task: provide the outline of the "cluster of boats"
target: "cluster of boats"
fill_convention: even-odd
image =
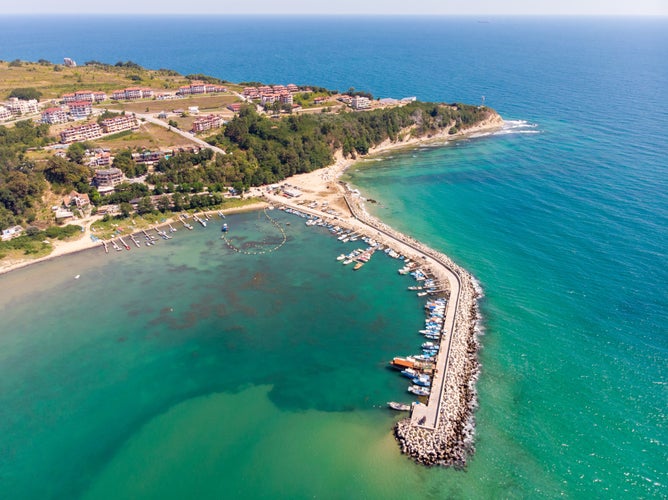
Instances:
[[[336,259],[346,265],[350,264],[355,261],[355,265],[352,270],[358,270],[366,263],[370,260],[375,251],[375,248],[370,246],[365,249],[357,249],[348,254],[340,254]]]
[[[130,250],[130,245],[120,236],[117,237],[118,242],[113,239],[109,240],[112,246],[116,251],[122,251],[123,249]],[[207,221],[210,221],[212,217],[204,211],[201,215],[193,214],[192,218],[204,227],[207,227]],[[156,244],[158,238],[145,230],[141,230],[145,238],[145,245],[148,247]],[[194,230],[193,225],[188,222],[190,215],[183,213],[178,215],[178,219],[187,230]],[[165,229],[153,228],[159,237],[165,240],[172,239],[172,238]],[[141,246],[139,239],[136,236],[136,234],[132,234],[128,237],[137,247]],[[169,234],[178,231],[172,224],[168,224]],[[106,241],[102,241],[106,253],[108,253],[108,245]],[[221,211],[217,211],[220,218],[225,220],[225,216]],[[222,229],[225,233],[228,229],[227,224],[223,224]],[[94,242],[99,240],[96,236]]]
[[[118,236],[118,243],[112,238],[110,242],[115,251],[122,251],[124,247],[127,251],[131,249],[130,245],[124,240],[122,236]],[[155,245],[157,237],[145,230],[141,230],[145,238],[145,244],[147,247]],[[165,240],[172,239],[172,236],[168,235],[167,232],[156,227],[157,228],[153,228],[160,237]],[[136,247],[141,247],[141,243],[135,234],[130,234],[129,238]],[[170,224],[168,224],[170,233],[178,231]],[[108,244],[104,241],[102,242],[106,252],[108,253]]]
[[[389,364],[394,368],[400,370],[401,374],[410,379],[412,384],[408,387],[407,391],[418,396],[426,397],[430,395],[432,379],[440,346],[439,342],[441,338],[447,301],[441,297],[428,301],[425,305],[426,316],[424,329],[420,330],[420,334],[429,339],[421,344],[422,353],[417,355],[402,357],[395,357]],[[393,406],[399,403],[388,403],[389,408],[398,409]]]
[[[396,357],[389,363],[411,381],[408,392],[423,397],[429,397],[431,389],[432,378],[436,364],[436,357],[439,351],[439,342],[445,314],[446,298],[437,298],[424,305],[428,315],[425,321],[425,328],[419,332],[426,337],[426,341],[422,343],[422,354],[405,357]],[[356,241],[361,238],[369,247],[356,249],[349,253],[342,253],[336,259],[346,265],[355,262],[354,270],[360,269],[376,251],[382,251],[390,257],[403,261],[404,266],[399,270],[399,274],[409,274],[421,285],[409,287],[409,290],[417,290],[419,296],[439,293],[436,282],[419,269],[419,265],[393,249],[384,247],[371,238],[359,234],[349,229],[342,228],[330,222],[290,207],[278,207],[284,211],[304,218],[306,226],[315,226],[324,227],[337,236],[339,241],[343,242]],[[387,402],[388,408],[399,411],[410,411],[413,406],[396,402]]]

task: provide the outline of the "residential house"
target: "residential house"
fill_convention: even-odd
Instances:
[[[64,197],[63,202],[64,206],[67,207],[74,205],[79,209],[82,209],[90,205],[90,200],[88,194],[81,194],[74,190]]]
[[[193,132],[197,133],[215,128],[220,128],[223,124],[223,120],[220,116],[211,114],[207,116],[196,119],[193,123]]]
[[[75,94],[76,101],[78,101],[93,102],[94,98],[94,95],[92,91],[87,90],[84,90],[80,91],[76,91]]]
[[[34,99],[28,100],[22,100],[15,97],[11,97],[4,106],[9,109],[13,115],[19,116],[22,115],[34,114],[39,112],[39,105],[38,101]]]
[[[92,114],[92,106],[91,102],[87,101],[76,101],[70,103],[68,105],[71,116],[75,119],[84,119]]]
[[[111,168],[107,169],[100,169],[95,172],[94,181],[95,185],[101,187],[114,187],[122,182],[124,178],[123,174],[121,170],[117,168]]]
[[[123,131],[128,130],[135,130],[139,128],[139,124],[137,120],[134,116],[128,115],[122,115],[115,117],[106,119],[101,122],[102,127],[105,133],[114,133]]]
[[[0,105],[0,121],[8,120],[12,117],[12,113],[9,109],[2,105]]]
[[[351,105],[355,110],[367,109],[371,107],[371,104],[369,98],[362,96],[354,96],[351,100]]]
[[[79,126],[69,128],[60,132],[61,142],[66,144],[69,143],[94,139],[101,137],[102,133],[102,129],[98,123],[89,123]]]
[[[1,241],[6,241],[10,240],[19,236],[23,233],[23,228],[18,225],[2,230],[1,237]]]
[[[49,108],[42,112],[41,119],[43,123],[53,124],[64,123],[68,121],[68,117],[67,113],[63,108],[59,107],[53,107]]]

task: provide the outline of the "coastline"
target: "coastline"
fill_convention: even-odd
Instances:
[[[370,149],[367,155],[356,158],[344,158],[340,150],[335,153],[335,162],[327,167],[307,173],[294,175],[285,179],[283,183],[295,185],[311,196],[317,196],[318,200],[330,202],[336,207],[345,211],[345,205],[340,198],[340,194],[332,184],[338,181],[345,171],[359,160],[378,154],[399,149],[415,147],[419,145],[446,140],[461,140],[474,134],[497,130],[503,125],[503,119],[496,113],[489,119],[485,120],[478,125],[461,131],[456,134],[450,135],[446,129],[434,135],[423,137],[409,137],[402,141],[393,142],[388,139],[377,146]],[[86,224],[81,238],[70,241],[52,241],[53,249],[49,255],[33,259],[0,259],[0,275],[38,263],[62,256],[80,252],[100,246],[100,242],[91,240],[90,224]],[[223,210],[224,213],[231,213],[256,210],[265,207],[262,203]],[[263,190],[266,186],[250,188],[248,196],[264,196]],[[162,226],[176,221],[177,217],[171,217],[156,226]],[[409,131],[404,131],[407,136]]]
[[[333,220],[336,224],[365,234],[416,262],[420,262],[441,283],[448,283],[446,316],[443,324],[438,359],[428,405],[414,405],[410,417],[396,422],[394,434],[402,452],[418,463],[428,466],[440,465],[464,468],[470,455],[474,452],[475,424],[475,410],[478,404],[476,384],[480,369],[478,358],[480,325],[481,321],[478,301],[484,294],[473,276],[445,255],[390,227],[366,211],[363,198],[337,179],[357,160],[340,159],[324,172],[318,171],[291,177],[285,180],[321,202],[327,200],[326,206],[341,209],[341,199],[346,208],[345,215],[332,215],[323,211],[306,208],[292,199],[288,200],[276,195],[264,195],[273,203],[284,205],[313,216]],[[442,134],[427,138],[416,138],[408,141],[383,144],[369,153],[376,154],[394,149],[437,141],[444,138],[461,139],[473,134],[495,131],[504,124],[497,114],[491,121],[453,136]]]
[[[53,245],[53,251],[48,255],[33,259],[0,260],[0,275],[38,263],[64,256],[90,250],[101,246],[101,240],[97,241],[92,241],[90,237],[90,224],[86,224],[84,234],[78,239],[70,241],[56,241],[50,243]],[[258,202],[240,207],[236,207],[220,210],[226,214],[230,214],[258,210],[265,207],[266,203],[262,202]],[[162,227],[174,222],[178,221],[178,217],[172,216],[161,222],[150,227]],[[217,213],[217,210],[197,212],[210,214]]]
[[[498,130],[503,124],[501,117],[495,114],[478,125],[452,135],[446,131],[426,137],[411,137],[397,142],[385,141],[360,158],[344,158],[339,150],[335,156],[336,161],[328,167],[285,179],[283,183],[297,188],[303,192],[303,200],[288,199],[268,191],[266,186],[250,189],[248,195],[262,197],[267,201],[229,209],[225,213],[259,210],[269,204],[286,206],[326,219],[333,219],[338,224],[362,232],[418,263],[446,287],[445,292],[448,302],[440,343],[440,349],[428,404],[414,405],[411,416],[396,422],[394,434],[402,452],[420,464],[465,467],[469,455],[473,452],[475,428],[474,413],[477,403],[476,383],[479,371],[478,354],[479,346],[478,335],[479,315],[478,300],[482,295],[473,277],[448,257],[393,229],[365,211],[364,198],[339,179],[347,169],[360,160],[376,154],[447,140],[462,140],[472,135]],[[58,242],[51,254],[37,259],[11,262],[6,265],[0,264],[0,275],[36,263],[101,246],[101,241],[91,241],[88,223],[81,238],[70,242]],[[321,203],[322,210],[306,209],[303,205],[306,199],[314,199]],[[175,216],[155,225],[162,226],[178,220]]]

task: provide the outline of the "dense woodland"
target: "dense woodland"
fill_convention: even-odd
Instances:
[[[214,156],[211,150],[204,150],[197,154],[182,153],[160,161],[146,177],[146,183],[121,184],[113,195],[102,197],[90,183],[93,170],[84,164],[86,144],[74,144],[69,147],[66,158],[53,156],[37,165],[26,159],[27,148],[39,148],[49,143],[47,125],[34,125],[29,121],[20,122],[11,128],[0,126],[0,229],[19,223],[32,223],[46,189],[62,194],[72,189],[89,194],[92,204],[122,203],[126,209],[128,202],[141,198],[143,210],[151,209],[148,195],[179,194],[160,198],[158,205],[159,210],[199,208],[221,201],[220,194],[230,186],[240,192],[254,186],[278,182],[293,174],[308,172],[332,164],[336,150],[342,150],[345,157],[358,157],[387,139],[396,140],[407,134],[427,136],[446,130],[453,134],[486,118],[492,111],[488,109],[459,104],[447,105],[415,102],[404,106],[370,111],[290,115],[279,118],[272,118],[257,113],[253,106],[247,106],[217,134],[209,138],[207,142],[221,147],[232,154]],[[120,168],[129,179],[146,174],[146,168],[132,161],[131,151],[115,151],[114,166]]]

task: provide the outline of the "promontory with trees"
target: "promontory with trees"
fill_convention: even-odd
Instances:
[[[151,149],[152,144],[127,146],[121,140],[111,150],[112,166],[120,169],[130,181],[116,185],[113,193],[102,196],[92,183],[94,168],[88,165],[85,151],[97,148],[96,141],[70,144],[60,155],[48,147],[56,142],[49,125],[35,123],[30,120],[19,121],[10,126],[0,126],[0,230],[16,225],[31,227],[33,235],[56,223],[49,209],[56,199],[73,190],[88,195],[94,213],[98,205],[121,204],[121,214],[175,211],[219,206],[230,187],[241,194],[252,186],[276,183],[292,175],[312,171],[332,164],[337,151],[347,158],[355,158],[386,141],[403,141],[410,137],[426,137],[445,134],[453,135],[495,118],[497,114],[489,107],[414,101],[360,111],[324,108],[318,112],[305,113],[295,112],[272,115],[253,103],[243,103],[233,117],[220,128],[208,132],[203,138],[207,143],[224,150],[227,154],[215,154],[211,149],[201,148],[196,152],[178,152],[167,158],[162,158],[149,167],[134,160],[131,154]],[[33,98],[47,90],[20,88],[13,96]],[[147,81],[150,70],[131,66],[108,69],[131,71]]]

